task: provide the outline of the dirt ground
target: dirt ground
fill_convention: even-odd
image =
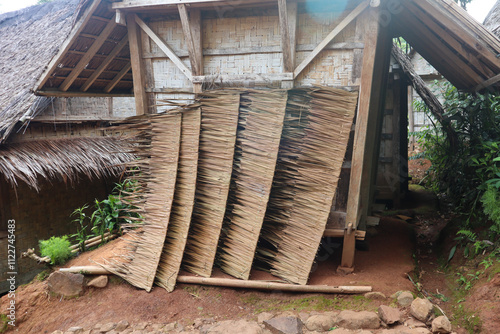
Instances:
[[[408,290],[428,296],[449,316],[459,333],[498,333],[500,326],[500,273],[500,266],[491,268],[482,275],[473,288],[470,295],[461,294],[456,282],[456,271],[473,271],[477,263],[464,263],[463,258],[457,255],[448,268],[443,268],[442,259],[453,243],[454,231],[441,231],[451,218],[445,213],[440,212],[435,197],[417,189],[409,195],[406,209],[383,216],[378,227],[369,229],[367,236],[368,250],[356,252],[356,268],[353,274],[345,276],[336,273],[336,268],[340,264],[341,246],[338,240],[325,239],[317,259],[317,263],[310,277],[309,285],[369,285],[388,296],[400,290]],[[198,318],[212,318],[216,320],[241,318],[254,319],[262,311],[275,312],[325,311],[333,309],[376,310],[382,302],[369,300],[361,296],[267,292],[253,290],[209,287],[181,284],[171,294],[156,286],[150,293],[135,288],[114,276],[106,289],[89,288],[82,297],[66,300],[48,295],[46,283],[35,279],[31,284],[20,287],[17,292],[17,326],[15,331],[19,333],[46,333],[75,326],[89,327],[97,323],[118,322],[125,319],[130,323],[150,322],[159,323],[169,323],[175,321],[188,325]],[[111,256],[123,241],[116,240],[98,249],[85,253],[67,263],[66,267],[93,264]],[[254,271],[250,278],[255,280],[278,279],[265,272]],[[8,299],[4,296],[0,301],[0,313],[5,313]],[[213,277],[229,277],[216,269]],[[409,217],[408,222],[398,218],[398,213]],[[482,321],[482,330],[478,327]],[[459,327],[468,327],[469,331]]]

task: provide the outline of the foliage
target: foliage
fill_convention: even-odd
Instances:
[[[467,4],[468,4],[473,0],[454,0],[455,2],[460,4],[460,5],[463,9],[467,9]]]
[[[8,326],[9,319],[8,319],[7,315],[3,314],[0,314],[0,333],[4,333],[7,330]]]
[[[62,264],[68,260],[72,255],[70,247],[71,246],[68,236],[54,237],[54,236],[47,240],[40,240],[39,243],[41,255],[44,257],[47,256],[51,259],[51,264]]]
[[[71,236],[78,242],[81,251],[85,251],[85,241],[96,236],[100,236],[103,242],[105,233],[119,230],[122,226],[132,224],[137,220],[141,218],[137,212],[135,207],[130,204],[124,197],[125,194],[134,192],[137,187],[136,182],[127,179],[121,183],[117,183],[111,194],[105,199],[101,201],[96,199],[92,208],[93,212],[88,216],[85,212],[89,210],[88,204],[74,210],[72,214],[77,217],[72,221],[78,225],[77,233]],[[89,232],[88,226],[91,227]]]

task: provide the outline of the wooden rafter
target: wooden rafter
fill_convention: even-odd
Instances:
[[[62,91],[67,91],[79,75],[83,69],[87,66],[90,61],[99,50],[116,26],[115,18],[113,17],[107,24],[99,36],[96,38],[91,46],[82,57],[74,68],[68,76],[58,88]]]
[[[120,81],[129,71],[131,68],[131,63],[128,63],[112,80],[104,89],[104,92],[109,93]]]
[[[476,92],[478,92],[495,84],[499,82],[500,82],[500,74],[498,74],[485,81],[478,85],[475,89]]]
[[[294,78],[296,78],[316,57],[336,36],[355,19],[369,6],[369,1],[364,1],[359,5],[340,22],[327,36],[323,41],[318,44],[318,45],[294,71]]]
[[[94,0],[81,17],[80,21],[77,22],[68,36],[60,48],[58,53],[53,58],[42,75],[38,81],[35,86],[35,91],[41,90],[53,72],[58,66],[61,62],[62,57],[67,53],[73,43],[74,39],[82,32],[86,25],[92,17],[92,13],[97,9],[101,2],[101,0]]]
[[[168,57],[181,71],[183,73],[187,76],[190,81],[192,81],[192,74],[191,72],[182,61],[161,37],[160,37],[142,20],[136,15],[134,15],[135,21],[141,28],[158,46]]]
[[[104,72],[106,68],[111,62],[122,50],[128,42],[128,37],[126,34],[121,41],[116,45],[109,55],[105,58],[101,64],[93,73],[87,80],[83,86],[81,87],[81,91],[87,91],[92,85],[99,76]]]

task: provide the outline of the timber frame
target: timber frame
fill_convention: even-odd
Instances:
[[[95,0],[90,2],[74,29],[35,87],[38,94],[49,96],[104,96],[134,94],[137,115],[163,112],[172,106],[192,102],[197,94],[208,88],[234,86],[254,87],[258,86],[288,89],[296,87],[319,85],[341,88],[360,93],[352,146],[352,158],[344,172],[349,176],[346,212],[335,212],[338,224],[326,230],[325,236],[344,237],[344,243],[340,273],[350,273],[354,267],[355,240],[364,237],[363,231],[376,195],[375,187],[390,58],[393,38],[402,36],[437,69],[458,88],[471,91],[498,86],[500,79],[500,41],[470,17],[451,0],[350,0],[335,18],[324,25],[328,27],[317,40],[305,41],[304,22],[319,30],[325,28],[304,15],[304,0],[129,0],[115,1]],[[216,25],[226,20],[244,25],[243,19],[252,15],[265,17],[274,24],[266,42],[255,41],[245,44],[251,29],[236,31],[241,35],[223,35]],[[223,47],[225,40],[238,42],[239,46]],[[88,39],[92,40],[83,51],[77,47]],[[98,21],[102,22],[92,34],[87,31]],[[319,0],[310,1],[327,6]],[[339,59],[345,60],[346,64],[339,64]],[[209,26],[215,31],[204,31]],[[212,33],[218,35],[210,40]]]

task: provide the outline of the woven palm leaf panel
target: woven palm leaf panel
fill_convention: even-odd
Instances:
[[[198,177],[194,208],[188,240],[182,265],[189,271],[204,277],[209,277],[212,271],[226,208],[232,171],[237,129],[240,100],[240,93],[233,91],[219,91],[206,96],[201,101],[201,107],[202,113],[198,168]]]
[[[140,210],[143,216],[143,225],[129,242],[129,252],[113,262],[106,268],[135,286],[150,291],[153,284],[165,241],[174,195],[178,165],[181,128],[181,114],[169,115],[152,116],[150,125],[143,125],[145,132],[150,131],[150,140],[147,136],[140,137],[138,142],[141,146],[143,159],[135,164],[141,167],[141,172],[136,178],[145,185],[142,199],[136,198],[136,203],[142,206]],[[144,159],[147,155],[150,158]]]
[[[282,90],[267,90],[265,91],[250,91],[241,95],[241,100],[239,120],[239,128],[237,137],[230,196],[226,216],[220,252],[220,265],[222,270],[235,277],[243,279],[249,279],[251,269],[260,232],[263,222],[270,193],[277,159],[287,100],[287,92]]]
[[[357,101],[357,94],[337,89],[305,89],[289,91],[287,110],[277,169],[262,235],[259,252],[259,258],[268,264],[271,273],[293,283],[306,284],[324,231],[334,196],[344,157]]]
[[[196,110],[184,112],[182,114],[182,124],[181,137],[178,172],[173,205],[165,243],[156,276],[157,284],[170,292],[174,290],[178,273],[180,268],[186,244],[193,210],[196,187],[198,160],[198,155],[201,120],[201,111],[198,107]]]

